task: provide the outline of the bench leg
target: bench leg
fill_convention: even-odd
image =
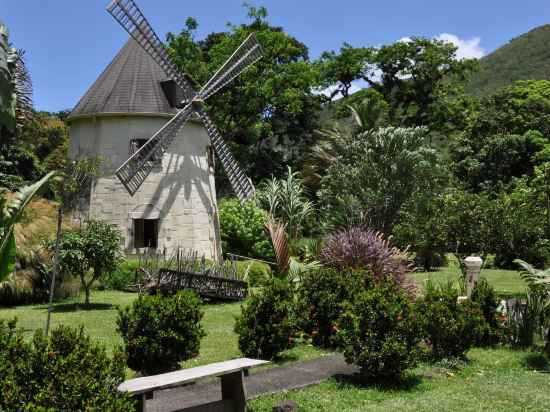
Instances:
[[[246,412],[246,390],[244,384],[244,374],[242,370],[234,373],[223,375],[221,377],[222,400],[227,400],[231,399],[234,403],[235,407],[234,412]]]

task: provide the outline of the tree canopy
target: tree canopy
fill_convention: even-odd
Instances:
[[[317,121],[321,98],[313,93],[314,86],[318,83],[318,74],[309,60],[308,47],[285,32],[283,28],[270,25],[267,19],[267,11],[263,8],[259,9],[246,5],[249,23],[240,25],[229,25],[227,32],[213,33],[201,40],[194,38],[198,24],[196,20],[189,18],[184,29],[178,34],[169,33],[167,37],[169,54],[197,85],[203,84],[251,32],[255,32],[264,52],[264,57],[238,77],[232,85],[209,99],[208,103],[212,116],[225,139],[253,180],[259,180],[272,174],[281,175],[286,169],[286,165],[295,165],[301,162],[305,148],[312,140]]]

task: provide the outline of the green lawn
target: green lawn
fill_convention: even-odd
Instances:
[[[488,281],[495,289],[498,294],[502,296],[506,296],[522,294],[526,292],[526,286],[524,282],[520,277],[517,271],[497,269],[482,269],[480,276],[485,277]],[[439,270],[430,272],[417,272],[410,274],[418,285],[422,287],[429,279],[435,283],[444,283],[450,281],[456,282],[459,279],[460,271],[458,267],[450,264],[449,267],[440,268]]]
[[[128,305],[136,298],[137,294],[113,291],[93,291],[91,297],[91,307],[87,310],[81,303],[82,297],[67,300],[56,304],[52,317],[52,325],[64,324],[74,326],[83,325],[91,337],[104,344],[111,350],[122,343],[120,338],[116,331],[117,305]],[[203,325],[206,331],[206,335],[201,342],[200,356],[185,363],[185,368],[233,358],[240,356],[237,340],[237,336],[233,331],[235,317],[240,313],[240,303],[230,303],[228,304],[208,304],[204,306],[205,315],[203,319]],[[27,305],[13,308],[0,308],[0,319],[10,319],[17,317],[19,326],[31,335],[36,328],[44,328],[47,314],[47,305]],[[282,357],[281,362],[313,358],[324,353],[310,345],[305,344],[285,352]]]
[[[405,385],[395,388],[365,388],[348,381],[331,380],[307,389],[263,397],[250,403],[254,412],[270,411],[276,401],[282,399],[295,399],[304,411],[337,411],[400,410],[451,410],[463,411],[476,410],[547,410],[550,403],[550,370],[544,358],[533,353],[500,349],[476,349],[469,352],[470,362],[455,371],[443,367],[423,366],[411,371]],[[92,296],[92,306],[88,310],[83,307],[81,298],[68,300],[55,305],[52,324],[84,325],[90,335],[111,349],[121,343],[115,329],[116,305],[126,305],[131,303],[137,294],[109,291],[93,291]],[[232,358],[240,356],[237,343],[237,337],[233,331],[234,319],[240,310],[240,303],[204,305],[205,315],[203,322],[207,334],[202,343],[199,357],[185,363],[184,367],[189,367]],[[46,305],[30,305],[0,309],[0,319],[18,318],[18,324],[31,334],[34,329],[44,327],[46,316]],[[523,291],[523,286],[516,272],[485,269],[483,273],[500,293],[517,293]],[[324,352],[303,343],[294,349],[284,353],[281,362],[308,359],[320,356]],[[450,269],[435,272],[415,273],[414,278],[421,283],[428,278],[439,281],[456,278],[458,271]]]
[[[365,387],[351,381],[333,379],[309,388],[262,397],[249,403],[251,412],[269,412],[277,401],[291,399],[298,403],[300,411],[336,411],[341,412],[390,411],[548,411],[550,406],[550,370],[547,362],[540,354],[502,349],[473,349],[468,354],[470,361],[456,370],[439,367],[428,366],[420,367],[411,372],[404,384],[393,388],[373,387]]]

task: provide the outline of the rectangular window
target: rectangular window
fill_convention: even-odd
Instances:
[[[130,144],[129,153],[130,156],[137,152],[148,140],[149,139],[141,138],[135,138],[130,140]],[[159,165],[160,165],[161,161],[161,156],[154,155],[149,159],[153,162]]]
[[[158,219],[134,219],[134,248],[146,248],[144,247],[157,248],[158,246]]]

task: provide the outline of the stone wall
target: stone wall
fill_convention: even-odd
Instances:
[[[82,155],[96,155],[102,158],[102,175],[93,184],[88,206],[90,218],[106,220],[116,224],[121,231],[124,241],[124,248],[130,253],[134,251],[133,238],[133,219],[159,218],[158,247],[171,249],[178,247],[195,250],[209,258],[219,259],[221,254],[213,169],[210,157],[210,140],[200,123],[188,122],[180,132],[164,155],[158,168],[154,169],[134,196],[130,196],[113,173],[129,156],[130,139],[149,138],[167,121],[169,117],[153,116],[105,116],[73,120],[70,129],[70,154],[73,158]]]

